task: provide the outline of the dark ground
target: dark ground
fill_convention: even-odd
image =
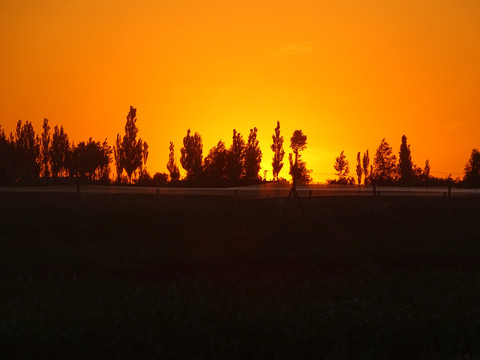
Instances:
[[[380,197],[375,206],[371,197],[324,197],[303,199],[305,215],[279,217],[286,199],[239,199],[236,205],[233,198],[197,197],[176,198],[135,195],[84,195],[78,208],[73,194],[38,194],[0,193],[0,352],[10,359],[51,358],[176,358],[247,358],[404,359],[408,358],[449,359],[480,358],[480,198],[464,198]]]

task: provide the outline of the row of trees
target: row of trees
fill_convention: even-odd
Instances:
[[[35,135],[32,123],[19,120],[14,133],[7,137],[4,130],[0,126],[0,182],[5,183],[30,183],[36,181],[39,177],[56,179],[70,176],[92,180],[103,180],[108,181],[110,173],[110,166],[112,149],[105,140],[103,143],[91,139],[75,144],[70,142],[67,135],[62,127],[55,126],[53,133],[47,119],[44,119],[42,136]]]
[[[177,184],[180,180],[180,171],[176,161],[174,144],[170,142],[167,166],[168,173],[156,173],[152,178],[146,168],[149,153],[148,144],[138,136],[136,109],[131,106],[126,118],[124,135],[117,134],[114,147],[109,146],[106,139],[102,142],[90,139],[75,144],[70,142],[68,136],[62,127],[55,126],[52,133],[48,120],[44,119],[41,135],[36,135],[32,123],[18,121],[15,131],[8,136],[0,125],[0,183],[29,183],[44,179],[74,178],[92,181],[110,182],[112,177],[110,163],[115,162],[116,178],[117,183],[123,182],[162,185],[168,182]],[[260,172],[263,155],[257,137],[258,130],[254,127],[250,130],[247,140],[234,128],[230,147],[221,140],[203,158],[203,146],[201,136],[188,130],[180,150],[180,163],[186,172],[185,183],[205,186],[220,186],[257,183],[261,181]],[[336,159],[334,166],[338,178],[327,182],[342,184],[388,184],[413,185],[438,184],[442,182],[452,182],[451,178],[439,179],[431,176],[429,160],[425,162],[423,169],[412,162],[410,146],[407,142],[407,137],[403,135],[397,160],[392,148],[383,138],[370,165],[369,150],[362,154],[357,152],[356,178],[350,174],[350,165],[343,150]],[[311,181],[311,174],[302,158],[302,153],[307,147],[307,136],[300,130],[295,130],[290,140],[289,171],[293,181],[305,183]],[[283,168],[285,152],[279,122],[277,122],[270,147],[273,153],[272,170],[274,180],[279,180],[279,174]],[[480,152],[474,148],[466,165],[463,183],[468,186],[480,186]]]
[[[225,142],[221,140],[209,150],[208,154],[203,159],[203,143],[199,133],[192,134],[190,128],[183,140],[183,146],[180,150],[180,164],[186,171],[186,179],[187,183],[205,184],[217,186],[258,183],[262,180],[259,174],[263,155],[257,137],[258,131],[256,127],[250,130],[247,141],[245,141],[242,135],[234,129],[231,144],[227,149]],[[291,139],[292,152],[289,157],[290,167],[290,174],[295,181],[307,182],[311,180],[310,173],[301,157],[301,153],[306,147],[307,136],[300,130],[296,130]],[[285,153],[283,146],[284,140],[280,133],[280,123],[278,122],[273,136],[271,148],[273,152],[272,167],[273,176],[278,180],[279,174],[283,167],[283,160]],[[178,181],[180,173],[175,161],[174,144],[170,141],[170,150],[167,168],[170,174],[170,182]]]
[[[386,184],[390,185],[394,184],[405,185],[419,185],[430,180],[430,167],[429,160],[427,160],[423,169],[413,164],[411,157],[410,145],[407,144],[407,138],[403,134],[399,154],[399,159],[398,163],[392,148],[384,138],[377,149],[373,160],[373,164],[370,166],[370,157],[368,149],[363,155],[359,152],[357,154],[356,178],[350,175],[349,163],[343,151],[336,159],[334,166],[338,179],[334,180],[329,180],[330,183],[349,184],[362,183],[366,185],[371,183],[378,184]]]
[[[176,163],[174,144],[170,142],[167,169],[170,174],[156,173],[152,178],[145,167],[148,157],[148,144],[138,136],[136,109],[131,106],[126,118],[125,131],[124,135],[117,134],[114,147],[109,146],[106,139],[102,142],[90,139],[74,145],[62,127],[55,126],[52,134],[48,119],[44,119],[41,136],[35,134],[32,123],[19,120],[15,132],[7,136],[0,126],[0,183],[32,183],[40,179],[58,181],[59,178],[74,178],[92,181],[110,182],[111,176],[110,163],[115,162],[116,182],[165,184],[169,181],[174,184],[180,182],[180,171]],[[190,184],[217,186],[257,183],[262,180],[259,174],[263,155],[257,138],[258,128],[252,128],[245,142],[242,135],[234,129],[230,148],[221,139],[203,159],[203,149],[202,138],[198,133],[192,134],[190,128],[183,140],[183,146],[180,150],[180,163],[186,172],[185,183]],[[290,140],[292,152],[289,156],[290,173],[294,181],[307,182],[311,180],[310,173],[301,157],[301,152],[306,149],[307,138],[301,130],[296,130]],[[280,172],[284,165],[283,161],[285,153],[283,146],[284,139],[280,131],[280,124],[278,121],[272,139],[271,148],[273,152],[272,167],[273,176],[278,181]]]
[[[350,175],[350,170],[349,163],[343,150],[335,161],[334,168],[338,179],[328,180],[329,183],[344,184],[376,184],[391,185],[395,184],[405,186],[447,183],[453,182],[450,176],[446,179],[437,178],[430,175],[430,163],[427,158],[423,169],[412,162],[410,146],[407,142],[407,138],[404,134],[402,137],[397,163],[397,158],[392,148],[385,139],[382,139],[373,159],[373,164],[370,166],[370,158],[368,149],[362,156],[361,152],[357,152],[356,177]],[[471,156],[465,167],[465,174],[462,184],[468,186],[480,186],[480,153],[477,149],[473,149]]]
[[[31,122],[18,121],[15,132],[7,137],[4,130],[0,126],[0,183],[29,183],[36,182],[39,178],[56,180],[60,178],[72,178],[109,183],[111,179],[111,165],[114,155],[117,181],[121,180],[125,171],[129,184],[135,178],[149,177],[145,167],[148,156],[148,144],[140,138],[137,139],[138,128],[136,124],[136,108],[130,107],[125,126],[125,134],[122,138],[119,133],[113,148],[108,144],[106,139],[102,142],[92,140],[82,141],[77,144],[71,142],[63,127],[55,126],[52,134],[48,119],[44,119],[41,136],[36,135]]]

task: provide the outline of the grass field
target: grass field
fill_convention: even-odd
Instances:
[[[10,359],[50,358],[169,359],[211,358],[332,359],[399,359],[414,358],[437,359],[480,358],[480,198],[438,198],[380,197],[374,205],[371,197],[327,197],[302,199],[306,216],[280,215],[286,199],[238,200],[210,197],[162,197],[135,195],[84,195],[78,208],[72,194],[38,194],[0,193],[0,352]]]

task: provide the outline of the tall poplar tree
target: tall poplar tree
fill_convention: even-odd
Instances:
[[[42,177],[46,178],[50,177],[50,146],[51,142],[50,127],[48,124],[48,119],[44,118],[43,129],[41,140],[41,149],[42,171]]]
[[[200,176],[202,172],[202,162],[203,146],[201,136],[197,133],[190,135],[191,131],[192,130],[188,129],[187,134],[183,139],[183,144],[184,146],[180,149],[181,153],[180,162],[182,166],[187,172],[187,180],[197,180]]]
[[[362,162],[364,178],[364,184],[367,185],[370,183],[370,175],[371,177],[370,169],[369,164],[370,166],[370,160],[368,148],[365,153],[363,155]]]
[[[167,163],[167,170],[169,171],[170,175],[170,180],[171,182],[175,182],[179,180],[180,176],[180,172],[175,160],[174,147],[174,146],[173,142],[170,142],[169,149],[169,159]]]
[[[50,148],[50,161],[52,176],[55,178],[67,175],[69,166],[70,156],[70,145],[68,136],[65,132],[62,125],[59,129],[56,125],[52,136],[52,140]]]
[[[271,148],[274,154],[272,161],[272,170],[273,178],[278,181],[279,174],[283,167],[283,160],[285,153],[283,149],[283,145],[284,139],[280,134],[280,123],[281,122],[277,121],[277,125],[275,129],[275,134],[271,136],[273,141]]]
[[[31,181],[39,177],[41,166],[39,159],[40,151],[40,141],[34,130],[32,123],[27,120],[23,125],[21,120],[18,120],[14,140],[14,152],[17,172],[16,177],[19,182]]]
[[[361,185],[362,176],[363,172],[363,169],[361,159],[361,154],[359,151],[357,154],[357,160],[356,171],[358,183],[358,185]]]
[[[259,173],[261,166],[262,154],[257,137],[257,128],[255,127],[252,129],[250,129],[250,133],[248,139],[245,149],[244,159],[245,163],[245,179],[250,182],[260,180]]]
[[[132,176],[142,165],[144,143],[141,138],[137,138],[138,128],[136,124],[137,119],[136,114],[136,109],[132,106],[130,106],[130,110],[127,116],[127,120],[125,126],[125,134],[122,139],[121,143],[118,144],[119,134],[117,134],[117,148],[115,153],[115,157],[119,157],[121,167],[126,171],[128,178],[130,184],[132,181]],[[119,168],[117,164],[117,173]]]
[[[235,182],[240,180],[244,172],[244,168],[245,142],[241,134],[234,129],[232,139],[232,143],[228,151],[227,158],[227,175],[229,180]]]
[[[399,153],[399,162],[398,166],[399,180],[401,184],[407,184],[413,180],[413,165],[411,157],[410,145],[407,144],[407,139],[405,135],[403,135]]]

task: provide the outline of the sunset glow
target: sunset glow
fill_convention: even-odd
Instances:
[[[333,178],[335,157],[344,149],[354,173],[357,152],[369,149],[371,157],[384,137],[398,154],[402,134],[406,135],[411,146],[413,162],[422,167],[429,158],[433,176],[460,178],[472,148],[480,148],[480,2],[468,0],[338,1],[183,0],[95,1],[41,1],[5,0],[0,5],[0,39],[2,44],[0,104],[2,109],[0,123],[7,132],[14,131],[17,120],[32,121],[38,134],[44,117],[53,125],[63,125],[70,138],[76,142],[92,138],[113,145],[117,133],[122,133],[130,104],[137,108],[139,136],[148,142],[150,154],[147,164],[150,173],[166,172],[169,142],[174,141],[177,159],[188,128],[202,135],[204,156],[221,138],[229,147],[234,127],[247,139],[250,128],[257,127],[263,154],[261,176],[266,169],[271,179],[271,139],[276,122],[280,120],[285,150],[288,155],[289,139],[295,129],[301,129],[309,137],[304,157],[315,181]],[[287,155],[281,176],[288,177]]]

